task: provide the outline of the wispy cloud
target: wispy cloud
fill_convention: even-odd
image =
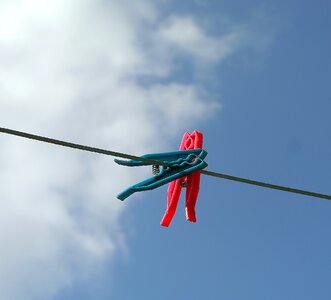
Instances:
[[[121,1],[9,0],[0,2],[0,112],[1,126],[43,134],[59,138],[137,154],[151,151],[166,145],[172,137],[215,113],[219,106],[208,98],[208,94],[198,86],[177,82],[172,77],[172,66],[177,56],[185,52],[193,59],[199,58],[207,62],[218,62],[234,51],[236,44],[236,32],[220,37],[212,37],[195,21],[188,17],[171,16],[161,18],[157,7],[150,1]],[[134,179],[124,168],[116,168],[109,158],[63,149],[6,136],[0,136],[0,299],[49,299],[60,289],[83,277],[91,276],[105,260],[111,260],[119,248],[125,248],[125,235],[119,223],[122,211],[127,206],[115,200],[115,193]],[[152,84],[140,84],[141,77],[153,78]],[[163,145],[155,145],[154,140],[160,135],[164,136]]]
[[[219,61],[234,53],[237,49],[240,42],[240,32],[234,31],[228,33],[221,37],[213,37],[203,30],[199,24],[192,17],[184,16],[172,16],[166,20],[159,30],[159,34],[167,47],[180,51],[187,55],[190,55],[204,63],[209,63]]]

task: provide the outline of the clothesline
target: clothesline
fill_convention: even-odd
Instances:
[[[81,150],[106,155],[139,161],[147,163],[151,165],[158,165],[167,166],[167,163],[160,161],[141,157],[133,155],[109,150],[88,146],[64,141],[46,137],[28,133],[0,127],[0,132],[25,138],[39,141],[57,145]],[[207,170],[200,170],[201,174],[214,177],[238,182],[262,187],[277,190],[309,196],[324,199],[331,200],[331,195],[328,195],[289,187],[248,179],[234,176],[211,171]]]

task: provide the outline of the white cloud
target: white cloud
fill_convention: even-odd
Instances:
[[[182,16],[183,17],[173,16],[166,21],[160,29],[160,35],[165,42],[168,43],[169,47],[174,47],[186,54],[188,54],[204,62],[215,62],[223,59],[234,52],[237,48],[240,42],[240,35],[236,32],[231,32],[220,38],[218,37],[211,37],[196,23],[192,17]]]
[[[182,50],[210,62],[219,61],[234,50],[235,33],[219,38],[209,36],[196,22],[186,17],[171,17],[167,20],[162,19],[150,1],[129,2],[125,1],[9,0],[1,0],[0,5],[0,114],[1,126],[136,154],[158,150],[167,145],[169,139],[212,115],[218,107],[200,87],[176,82],[171,76],[173,60]],[[130,171],[113,164],[111,158],[61,148],[2,135],[0,141],[0,298],[10,300],[49,299],[61,289],[84,277],[92,276],[105,260],[111,260],[119,248],[125,249],[125,235],[118,221],[122,212],[131,202],[123,204],[115,199],[115,194],[135,179]],[[156,82],[143,85],[138,82],[142,75]],[[164,137],[162,143],[153,143],[160,135]],[[179,49],[168,53],[167,49],[174,45]],[[160,78],[167,78],[167,83],[157,82]]]

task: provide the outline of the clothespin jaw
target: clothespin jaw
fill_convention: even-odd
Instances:
[[[159,161],[160,161],[160,172],[152,177],[147,179],[128,188],[116,196],[122,201],[131,195],[136,192],[150,190],[157,188],[172,181],[203,169],[207,167],[207,163],[203,160],[207,155],[206,151],[202,149],[192,149],[194,150],[178,151],[162,153],[146,154],[141,157]],[[116,164],[133,167],[134,166],[140,166],[151,165],[149,163],[133,160],[123,160],[115,159]]]

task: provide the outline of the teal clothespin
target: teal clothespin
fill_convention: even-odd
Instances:
[[[150,190],[157,188],[174,180],[203,169],[207,167],[207,163],[203,160],[207,155],[206,151],[202,149],[196,149],[192,150],[178,151],[171,152],[147,154],[140,157],[159,161],[166,165],[166,166],[161,165],[159,173],[143,181],[131,186],[116,196],[122,201],[131,195],[136,192]],[[114,160],[117,164],[131,167],[136,166],[144,166],[149,164],[144,162],[133,160],[122,160],[116,159]]]

